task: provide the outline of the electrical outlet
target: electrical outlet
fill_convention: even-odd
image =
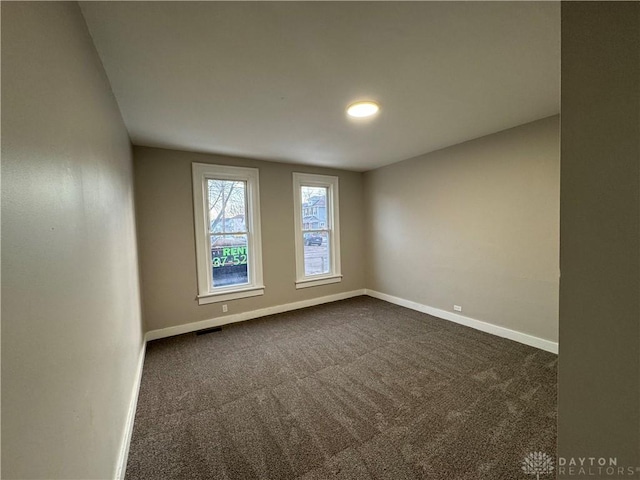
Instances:
[[[458,305],[454,305],[453,307],[455,311],[461,312],[462,311],[462,307]]]
[[[223,304],[222,307],[223,314],[224,312],[228,312],[228,308],[227,304]]]

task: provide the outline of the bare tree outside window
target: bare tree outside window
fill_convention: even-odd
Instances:
[[[199,305],[210,304],[230,300],[264,295],[262,268],[262,259],[259,182],[259,170],[255,168],[237,167],[225,165],[217,165],[193,162],[192,169],[193,204],[197,266],[198,295],[197,300]]]
[[[214,179],[208,179],[208,192],[209,224],[213,281],[215,287],[245,284],[248,283],[248,244],[246,220],[246,182],[241,181]]]
[[[246,208],[246,183],[242,181],[218,180],[211,179],[208,183],[208,189],[210,228],[210,232],[221,233],[236,233],[228,230],[228,219],[242,217],[243,224]],[[243,229],[247,228],[243,225]]]

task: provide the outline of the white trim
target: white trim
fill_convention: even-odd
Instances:
[[[131,439],[132,435],[140,388],[143,368],[146,350],[146,335],[145,335],[139,356],[132,393],[124,429],[119,455],[117,461],[115,475],[115,480],[124,480],[126,469]]]
[[[236,289],[225,294],[221,292],[198,296],[198,301],[199,305],[209,304],[214,303],[250,297],[264,295],[265,286],[257,286],[243,289]]]
[[[145,337],[147,341],[193,332],[198,330],[220,326],[289,311],[341,300],[365,294],[365,290],[361,289],[296,302],[264,308],[246,312],[218,317],[197,322],[149,331]]]
[[[327,188],[327,195],[325,208],[326,212],[326,228],[320,230],[328,231],[329,255],[330,271],[323,278],[341,277],[340,234],[339,207],[339,177],[293,172],[294,218],[296,273],[296,288],[304,288],[336,282],[321,282],[319,278],[305,275],[303,235],[301,189],[304,186]],[[302,286],[302,282],[315,282]]]
[[[315,279],[309,278],[304,280],[300,280],[296,282],[296,289],[300,289],[305,288],[317,286],[329,284],[341,282],[342,278],[342,275],[331,275]]]
[[[382,293],[369,289],[365,289],[365,294],[369,296],[414,310],[476,329],[488,333],[505,338],[553,353],[558,354],[558,343],[537,337],[521,332],[444,310],[432,307],[398,297]]]
[[[225,165],[204,164],[193,162],[192,167],[193,199],[197,268],[198,298],[210,297],[213,293],[223,295],[238,291],[245,291],[251,288],[264,288],[263,281],[259,181],[259,172],[258,168],[236,167]],[[208,211],[208,195],[206,183],[206,179],[216,179],[246,181],[246,221],[248,248],[248,263],[249,285],[241,285],[236,288],[213,288],[210,246],[208,240],[210,229]],[[213,302],[199,301],[200,304]]]

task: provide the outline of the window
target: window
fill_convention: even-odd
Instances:
[[[258,177],[258,169],[192,163],[198,286],[198,304],[205,304],[264,294],[262,271]]]
[[[296,261],[296,288],[303,288],[332,283],[341,282],[339,221],[338,178],[331,176],[293,173],[294,189],[294,205]]]

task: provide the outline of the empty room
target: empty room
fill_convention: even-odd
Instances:
[[[634,2],[206,2],[138,1],[38,2],[2,1],[2,194],[1,203],[2,331],[2,479],[382,479],[503,480],[559,478],[640,478],[640,4]]]

